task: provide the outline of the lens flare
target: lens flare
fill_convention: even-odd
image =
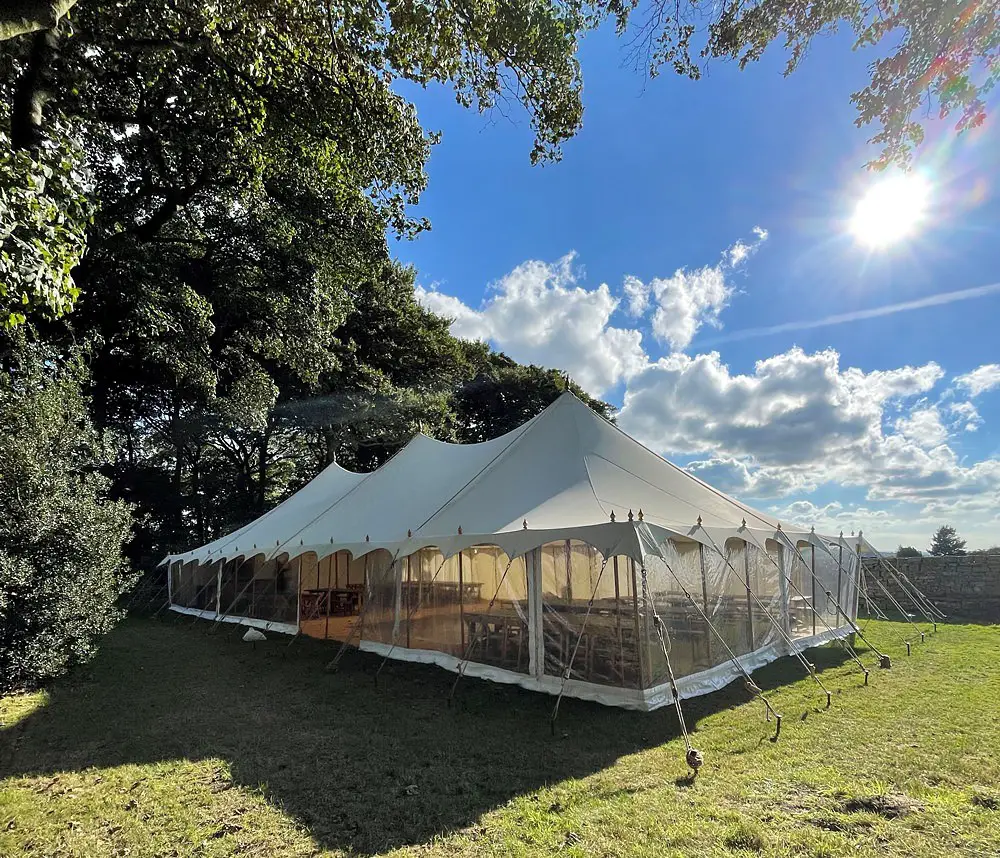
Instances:
[[[880,179],[858,202],[850,221],[850,231],[858,242],[874,250],[886,249],[916,234],[925,220],[931,196],[931,186],[927,178],[918,173],[899,173]]]

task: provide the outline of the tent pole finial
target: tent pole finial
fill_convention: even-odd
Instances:
[[[463,532],[461,524],[458,528],[458,534],[461,535],[462,535]]]
[[[526,530],[528,529],[528,524],[525,518],[523,521],[523,529]]]
[[[615,514],[613,509],[610,514],[610,520],[613,524],[614,523],[616,519]]]
[[[407,536],[408,538],[412,538],[412,530],[410,529],[408,529]]]
[[[746,521],[745,516],[742,520],[741,525],[741,529],[745,529],[746,527]]]
[[[638,512],[638,519],[640,522],[643,521],[644,517],[642,509],[640,508]]]
[[[628,513],[628,521],[632,522],[634,518],[632,510],[630,509]]]
[[[702,517],[699,515],[697,519],[697,527],[702,527]]]
[[[366,534],[366,536],[365,541],[368,542],[370,541],[370,535]]]

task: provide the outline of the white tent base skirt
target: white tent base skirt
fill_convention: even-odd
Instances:
[[[373,641],[361,641],[359,649],[396,660],[436,665],[455,673],[461,672],[465,676],[516,685],[529,690],[578,699],[639,711],[651,711],[672,704],[674,700],[668,682],[646,689],[621,688],[570,679],[564,682],[560,677],[527,675],[485,664],[467,662],[461,671],[462,659],[432,650],[409,649]],[[730,661],[676,680],[682,701],[722,689],[742,675]],[[749,673],[790,653],[784,642],[763,647],[738,658],[745,672]],[[853,631],[849,626],[794,641],[797,652],[848,637]]]
[[[291,624],[239,616],[225,615],[221,616],[214,611],[191,608],[175,605],[170,605],[170,610],[182,614],[199,617],[203,619],[233,624],[238,624],[255,628],[265,632],[269,631],[289,635],[297,635],[297,629],[295,625]]]

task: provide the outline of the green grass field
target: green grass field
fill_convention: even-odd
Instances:
[[[555,738],[548,727],[553,698],[469,679],[460,684],[454,708],[445,705],[453,676],[435,668],[389,662],[375,687],[376,658],[350,652],[335,675],[323,671],[335,647],[317,642],[296,642],[289,652],[279,637],[251,648],[232,627],[206,635],[207,623],[130,620],[109,637],[95,663],[47,692],[0,699],[0,856],[298,856],[406,852],[437,855],[987,856],[1000,854],[1000,627],[943,625],[905,657],[903,624],[870,623],[870,638],[893,655],[892,671],[873,670],[869,687],[836,648],[812,653],[835,696],[832,709],[796,662],[787,659],[755,675],[785,718],[780,741],[741,685],[686,703],[685,714],[707,762],[695,782],[689,782],[673,708],[642,715],[564,699]]]

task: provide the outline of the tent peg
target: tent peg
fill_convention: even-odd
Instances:
[[[911,643],[908,641],[906,641],[907,655],[910,656],[911,654]]]
[[[922,644],[925,640],[925,634],[922,630],[920,633],[920,638]]]

